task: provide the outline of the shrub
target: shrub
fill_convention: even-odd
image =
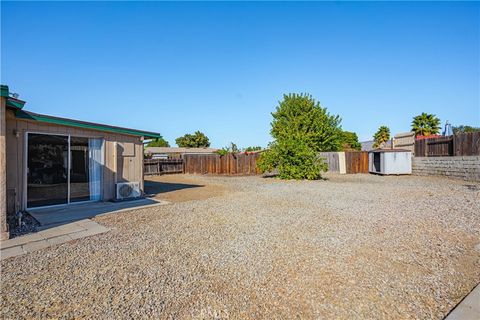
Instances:
[[[283,100],[272,114],[273,118],[271,133],[274,140],[266,151],[262,153],[258,162],[258,167],[261,172],[273,172],[276,168],[281,179],[307,179],[311,180],[321,178],[321,172],[326,171],[327,166],[322,159],[317,156],[319,151],[336,151],[340,149],[341,139],[340,117],[329,114],[326,108],[322,108],[320,104],[308,94],[290,94],[284,96]]]
[[[457,126],[453,127],[453,133],[456,134],[461,133],[465,133],[480,132],[480,127],[475,127],[467,125],[459,125],[461,126]]]
[[[216,153],[222,156],[226,155],[230,153],[232,154],[236,154],[240,152],[240,151],[236,144],[232,142],[231,141],[230,146],[226,147],[224,147],[221,149],[216,151]]]
[[[279,142],[273,142],[268,150],[262,153],[257,163],[257,165],[261,172],[273,172],[276,168],[278,171],[278,177],[282,179],[299,179],[315,180],[321,178],[321,171],[326,172],[328,168],[327,164],[317,154],[311,147],[310,149],[305,142],[293,139],[289,139]]]
[[[242,151],[247,152],[251,152],[258,151],[262,150],[262,147],[258,146],[251,146],[244,148],[244,150]]]

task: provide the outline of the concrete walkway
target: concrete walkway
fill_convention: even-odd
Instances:
[[[167,204],[169,202],[146,198],[137,200],[118,202],[92,202],[55,207],[40,208],[34,209],[30,209],[29,212],[40,224],[42,229],[53,227],[63,224],[90,218],[106,214],[117,213],[137,209]]]
[[[74,240],[107,232],[109,229],[89,219],[86,219],[55,227],[45,230],[11,239],[5,240],[0,242],[1,251],[0,252],[0,259],[2,260],[21,255]]]
[[[453,309],[450,314],[448,314],[445,320],[476,320],[480,319],[480,283]]]

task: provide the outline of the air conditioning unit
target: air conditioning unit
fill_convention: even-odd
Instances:
[[[369,172],[383,175],[387,175],[391,174],[395,175],[406,174],[412,174],[412,166],[411,151],[407,150],[393,149],[377,149],[369,152]]]
[[[116,199],[119,200],[123,200],[128,199],[137,198],[141,196],[140,186],[140,182],[129,182],[127,183],[117,183],[116,186]]]

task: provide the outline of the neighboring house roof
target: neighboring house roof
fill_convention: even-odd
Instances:
[[[142,136],[146,138],[159,138],[162,136],[158,133],[145,131],[121,127],[114,126],[95,123],[71,119],[57,117],[30,112],[22,110],[26,102],[10,96],[9,89],[7,85],[0,85],[0,95],[7,98],[6,106],[14,110],[16,118],[28,120],[55,124],[69,126],[115,133],[127,134],[129,135]]]
[[[373,147],[374,141],[373,140],[369,141],[360,142],[361,144],[361,150],[364,151],[370,151],[376,149],[374,148]],[[385,147],[391,148],[391,140],[390,140],[386,142]]]
[[[214,153],[218,151],[218,149],[210,148],[197,148],[165,147],[146,147],[145,149],[145,153],[156,154],[173,154],[171,153],[180,154],[209,154]]]

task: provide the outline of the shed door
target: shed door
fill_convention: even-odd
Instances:
[[[380,158],[381,160],[381,154],[377,152],[376,152],[374,153],[373,154],[373,159],[374,171],[377,172],[381,172],[381,164]]]

